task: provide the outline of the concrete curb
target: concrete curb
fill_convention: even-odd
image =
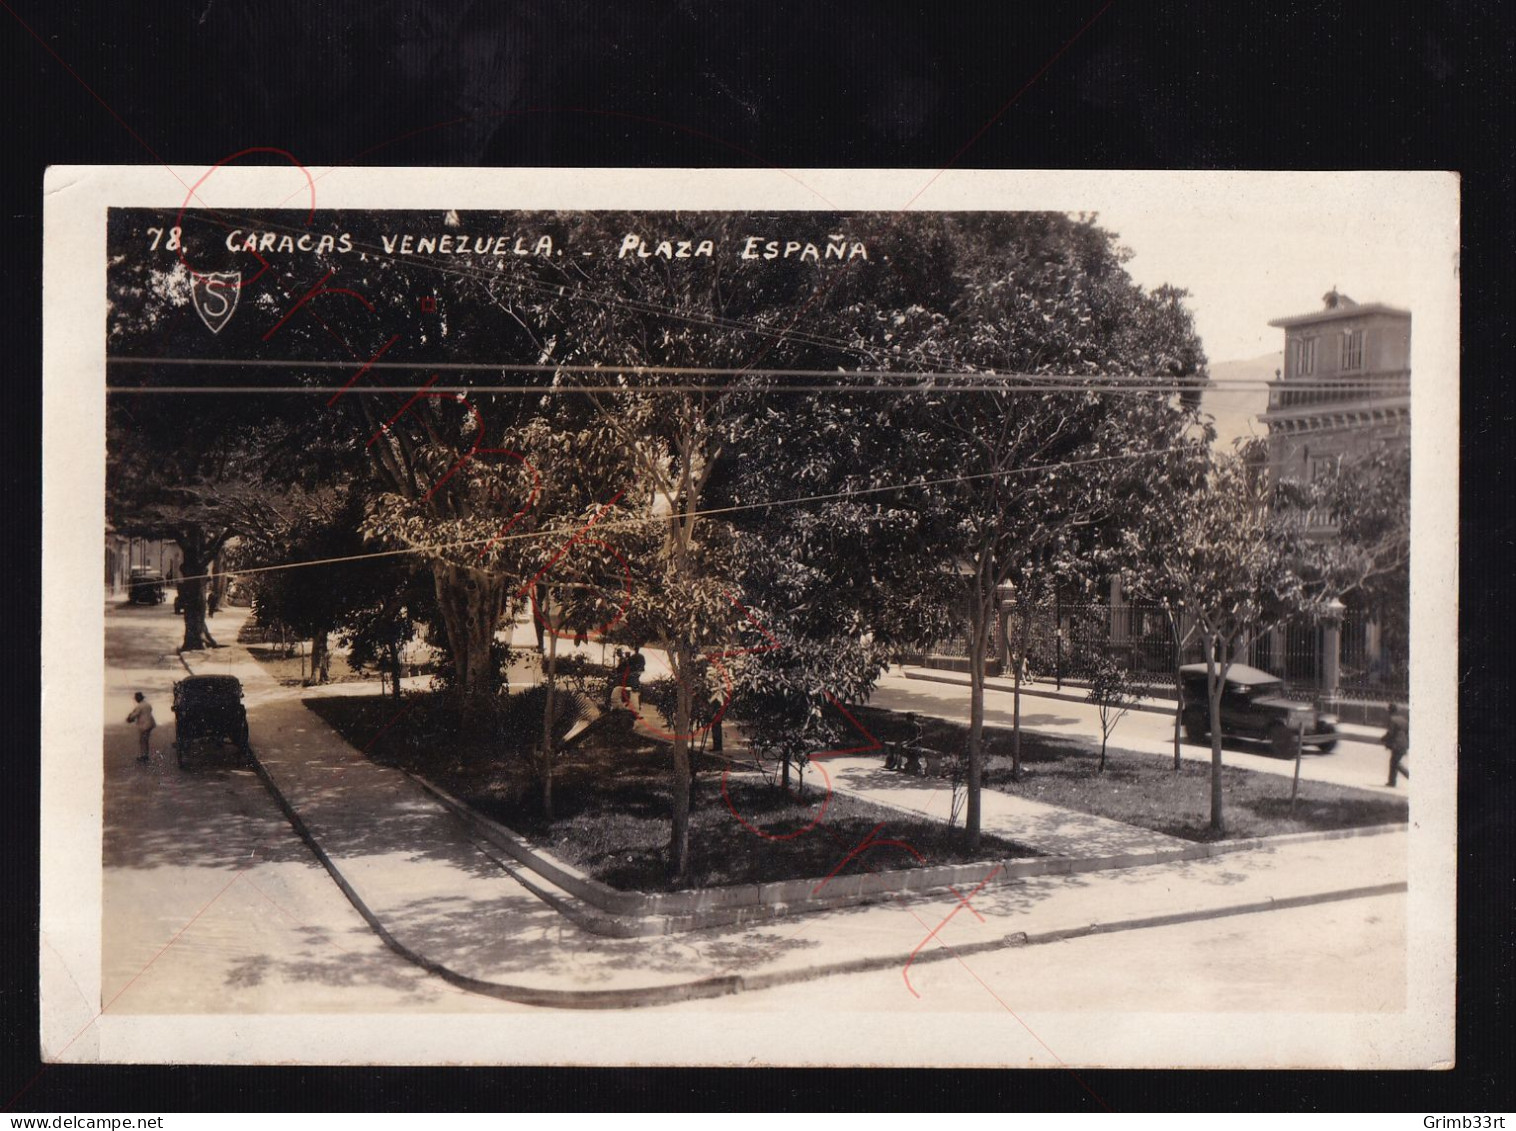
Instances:
[[[513,859],[592,908],[591,912],[565,906],[561,908],[592,932],[625,937],[641,937],[757,922],[786,916],[873,903],[895,896],[946,893],[955,885],[975,885],[992,869],[1004,870],[1028,862],[1024,857],[856,874],[668,892],[648,892],[616,888],[587,875],[503,825],[483,815],[427,779],[413,774],[412,778],[456,815],[465,825]],[[817,895],[816,888],[826,886],[827,895]]]
[[[1013,947],[1038,945],[1091,935],[1164,926],[1404,892],[1409,888],[1402,882],[1236,904],[1158,916],[1084,924],[1038,932],[1017,932],[995,939],[914,954],[879,955],[757,975],[720,975],[673,984],[615,990],[563,990],[489,981],[457,972],[408,946],[395,937],[344,876],[279,789],[255,752],[254,768],[288,820],[359,913],[391,951],[463,989],[519,1004],[568,1009],[610,1009],[649,1007],[760,990],[832,976],[866,972],[895,966],[918,965]]]
[[[843,876],[824,881],[818,878],[662,893],[620,889],[594,879],[501,824],[486,817],[426,779],[412,773],[414,779],[471,830],[526,868],[591,908],[575,907],[543,891],[513,869],[507,869],[523,884],[591,932],[616,937],[646,937],[714,927],[721,927],[878,902],[895,896],[945,893],[957,885],[981,883],[987,869],[997,866],[991,886],[1018,879],[1140,867],[1205,859],[1237,852],[1400,831],[1406,826],[1396,824],[1310,832],[1226,842],[1188,843],[1173,849],[1151,849],[1103,856],[1018,858]],[[825,896],[815,895],[815,888],[824,882],[833,889]],[[920,819],[916,811],[881,803]]]
[[[742,988],[740,975],[719,976],[666,985],[618,990],[564,990],[488,981],[462,974],[406,945],[391,932],[344,875],[279,788],[254,751],[254,769],[296,831],[360,915],[391,950],[411,962],[461,988],[521,1004],[580,1009],[620,1008],[664,1004],[736,993]]]
[[[367,903],[314,835],[253,749],[251,762],[255,772],[291,825],[356,910],[386,946],[405,959],[463,989],[520,1004],[567,1009],[616,1009],[654,1006],[727,995],[844,974],[937,961],[1014,946],[1033,945],[1092,934],[1181,923],[1407,891],[1405,882],[1203,909],[1160,916],[1078,925],[1036,933],[1018,932],[996,939],[917,954],[887,954],[755,975],[716,975],[678,983],[613,990],[568,990],[491,981],[461,973],[401,942]],[[1397,825],[1260,839],[1231,845],[1195,845],[1202,851],[1185,859],[1262,846],[1395,831],[1404,827]],[[533,893],[545,898],[535,886],[524,883]],[[1141,863],[1157,863],[1145,853]],[[560,908],[561,901],[548,900]]]

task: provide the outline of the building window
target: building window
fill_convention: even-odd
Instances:
[[[1296,376],[1309,376],[1314,374],[1316,358],[1316,339],[1312,337],[1303,337],[1295,339],[1294,348],[1294,367]]]
[[[1341,369],[1346,370],[1353,370],[1360,369],[1363,364],[1363,345],[1364,333],[1362,329],[1345,331],[1342,339],[1341,356]]]

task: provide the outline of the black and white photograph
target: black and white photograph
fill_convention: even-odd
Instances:
[[[1450,173],[317,169],[263,149],[211,166],[50,169],[45,231],[42,1014],[46,1062],[1433,1069],[1453,1062],[1460,182]]]

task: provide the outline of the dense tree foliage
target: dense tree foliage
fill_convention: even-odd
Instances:
[[[313,633],[339,628],[390,652],[424,613],[400,592],[426,578],[464,706],[493,703],[499,678],[499,630],[529,610],[548,621],[543,742],[544,803],[550,803],[555,639],[609,632],[663,649],[673,673],[670,872],[687,869],[692,743],[716,691],[787,766],[834,745],[847,728],[835,705],[865,698],[889,659],[960,624],[968,637],[972,679],[966,835],[979,836],[986,656],[999,610],[1071,575],[1100,572],[1126,514],[1166,505],[1175,454],[1196,442],[1195,400],[1206,364],[1178,290],[1143,291],[1123,270],[1123,252],[1093,218],[1044,213],[874,215],[711,213],[319,213],[265,213],[254,221],[197,213],[186,217],[183,254],[118,255],[111,266],[112,380],[163,386],[186,380],[185,358],[246,390],[279,387],[278,395],[206,397],[159,416],[154,428],[112,431],[112,513],[212,548],[262,521],[252,512],[290,491],[347,499],[324,518],[269,517],[287,556],[400,552],[361,582],[281,586],[286,615]],[[209,336],[189,308],[196,271],[240,271],[237,317]],[[227,235],[234,223],[312,236],[310,253],[271,264]],[[532,233],[511,243],[478,240],[446,257],[397,253],[403,231]],[[847,250],[825,260],[736,253],[802,225],[818,245]],[[164,215],[118,211],[111,220],[115,248],[140,246]],[[116,395],[113,418],[164,400]],[[697,250],[682,262],[649,250],[664,244]]]
[[[972,843],[979,835],[983,754],[984,680],[995,616],[1007,591],[1023,601],[1094,552],[1121,512],[1165,475],[1166,461],[1195,427],[1195,392],[1204,380],[1204,357],[1178,290],[1144,291],[1126,275],[1118,245],[1090,219],[1044,214],[996,214],[953,219],[948,235],[952,285],[944,309],[901,311],[888,334],[905,336],[912,360],[982,377],[925,378],[918,394],[895,405],[896,466],[907,465],[922,482],[913,496],[921,554],[958,580],[956,610],[966,628],[971,684],[966,831]]]

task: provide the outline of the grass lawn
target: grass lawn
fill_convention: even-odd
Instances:
[[[1105,773],[1098,773],[1098,744],[1022,731],[1022,781],[1011,780],[1010,730],[986,727],[985,787],[1200,842],[1214,839],[1210,833],[1210,763],[1185,759],[1176,775],[1172,758],[1109,748]],[[1223,766],[1224,811],[1228,828],[1226,840],[1407,822],[1407,801],[1345,786],[1302,780],[1293,815],[1290,811],[1290,777]],[[961,752],[967,749],[967,727],[922,716],[923,744],[945,752]],[[884,742],[908,739],[912,729],[901,714],[874,708],[856,708],[860,721]]]
[[[597,879],[621,888],[649,891],[672,890],[665,876],[670,820],[668,747],[650,742],[624,726],[607,726],[560,758],[553,777],[554,820],[544,819],[539,788],[525,759],[479,742],[459,742],[454,724],[423,695],[397,703],[392,698],[345,696],[305,700],[307,706],[378,762],[418,772],[493,819],[540,844]],[[1034,856],[1033,850],[986,835],[978,852],[966,856],[955,843],[959,830],[836,794],[827,799],[809,787],[801,799],[750,775],[731,775],[724,795],[720,776],[725,763],[700,755],[692,798],[690,872],[679,887],[699,887],[823,877],[833,872],[877,824],[885,825],[875,839],[901,841],[910,848],[883,845],[855,856],[836,874]]]

